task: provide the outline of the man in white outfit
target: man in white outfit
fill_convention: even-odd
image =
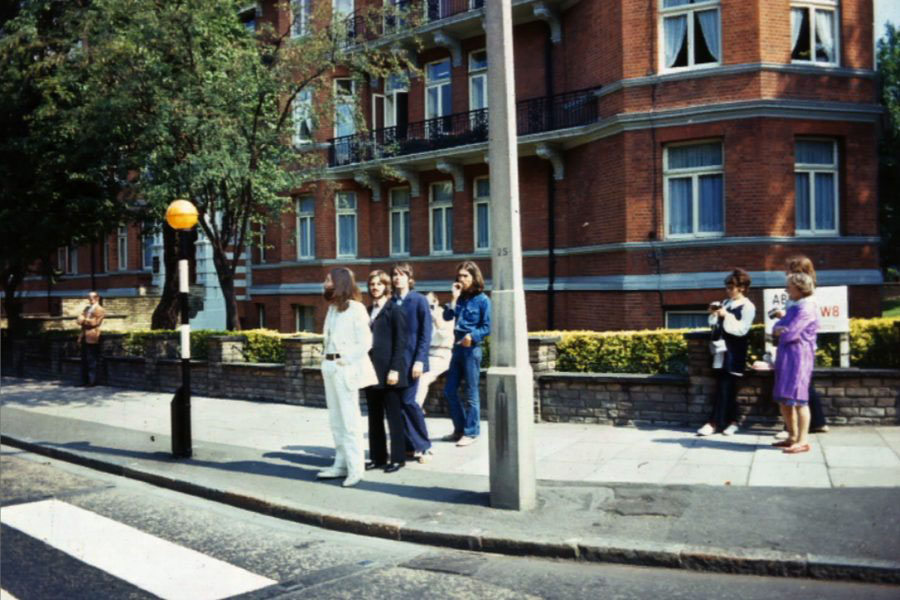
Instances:
[[[443,316],[443,309],[439,304],[437,297],[432,291],[425,296],[428,301],[433,325],[429,351],[429,370],[421,376],[415,400],[419,406],[423,407],[429,391],[429,386],[442,374],[447,371],[450,362],[454,340],[454,320],[444,321]]]

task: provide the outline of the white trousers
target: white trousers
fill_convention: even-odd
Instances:
[[[330,425],[335,446],[335,460],[331,468],[347,472],[348,477],[362,476],[364,472],[363,429],[360,409],[359,390],[349,385],[348,371],[351,367],[338,365],[335,361],[324,360],[321,367],[324,383]]]
[[[439,376],[448,370],[450,361],[450,357],[444,358],[429,356],[429,366],[430,370],[422,374],[420,377],[415,400],[418,405],[422,407],[427,397],[430,386]]]

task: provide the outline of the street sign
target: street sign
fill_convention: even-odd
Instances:
[[[817,287],[812,299],[816,302],[819,316],[819,334],[828,333],[840,333],[840,367],[849,367],[849,310],[847,286]],[[770,313],[775,309],[784,310],[789,298],[786,289],[763,289],[764,309],[763,314],[766,337],[765,350],[774,360],[775,348],[771,334],[774,325],[778,318],[770,317]]]

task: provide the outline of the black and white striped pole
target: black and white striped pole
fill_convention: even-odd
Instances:
[[[166,212],[166,221],[176,232],[178,238],[179,254],[178,268],[180,311],[181,317],[180,334],[182,385],[176,392],[171,404],[172,452],[175,458],[188,458],[192,456],[191,424],[190,332],[188,302],[189,282],[189,245],[191,240],[190,231],[196,225],[198,216],[196,207],[188,200],[175,200],[169,206]]]

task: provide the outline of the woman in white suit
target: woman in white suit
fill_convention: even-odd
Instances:
[[[359,389],[379,383],[368,353],[372,344],[372,337],[367,310],[360,301],[361,297],[352,272],[346,268],[334,268],[325,279],[323,295],[329,305],[324,327],[323,361],[321,365],[330,424],[335,445],[335,459],[333,464],[316,475],[319,479],[345,478],[342,484],[346,488],[356,485],[363,478],[364,466],[363,432],[359,400]]]

